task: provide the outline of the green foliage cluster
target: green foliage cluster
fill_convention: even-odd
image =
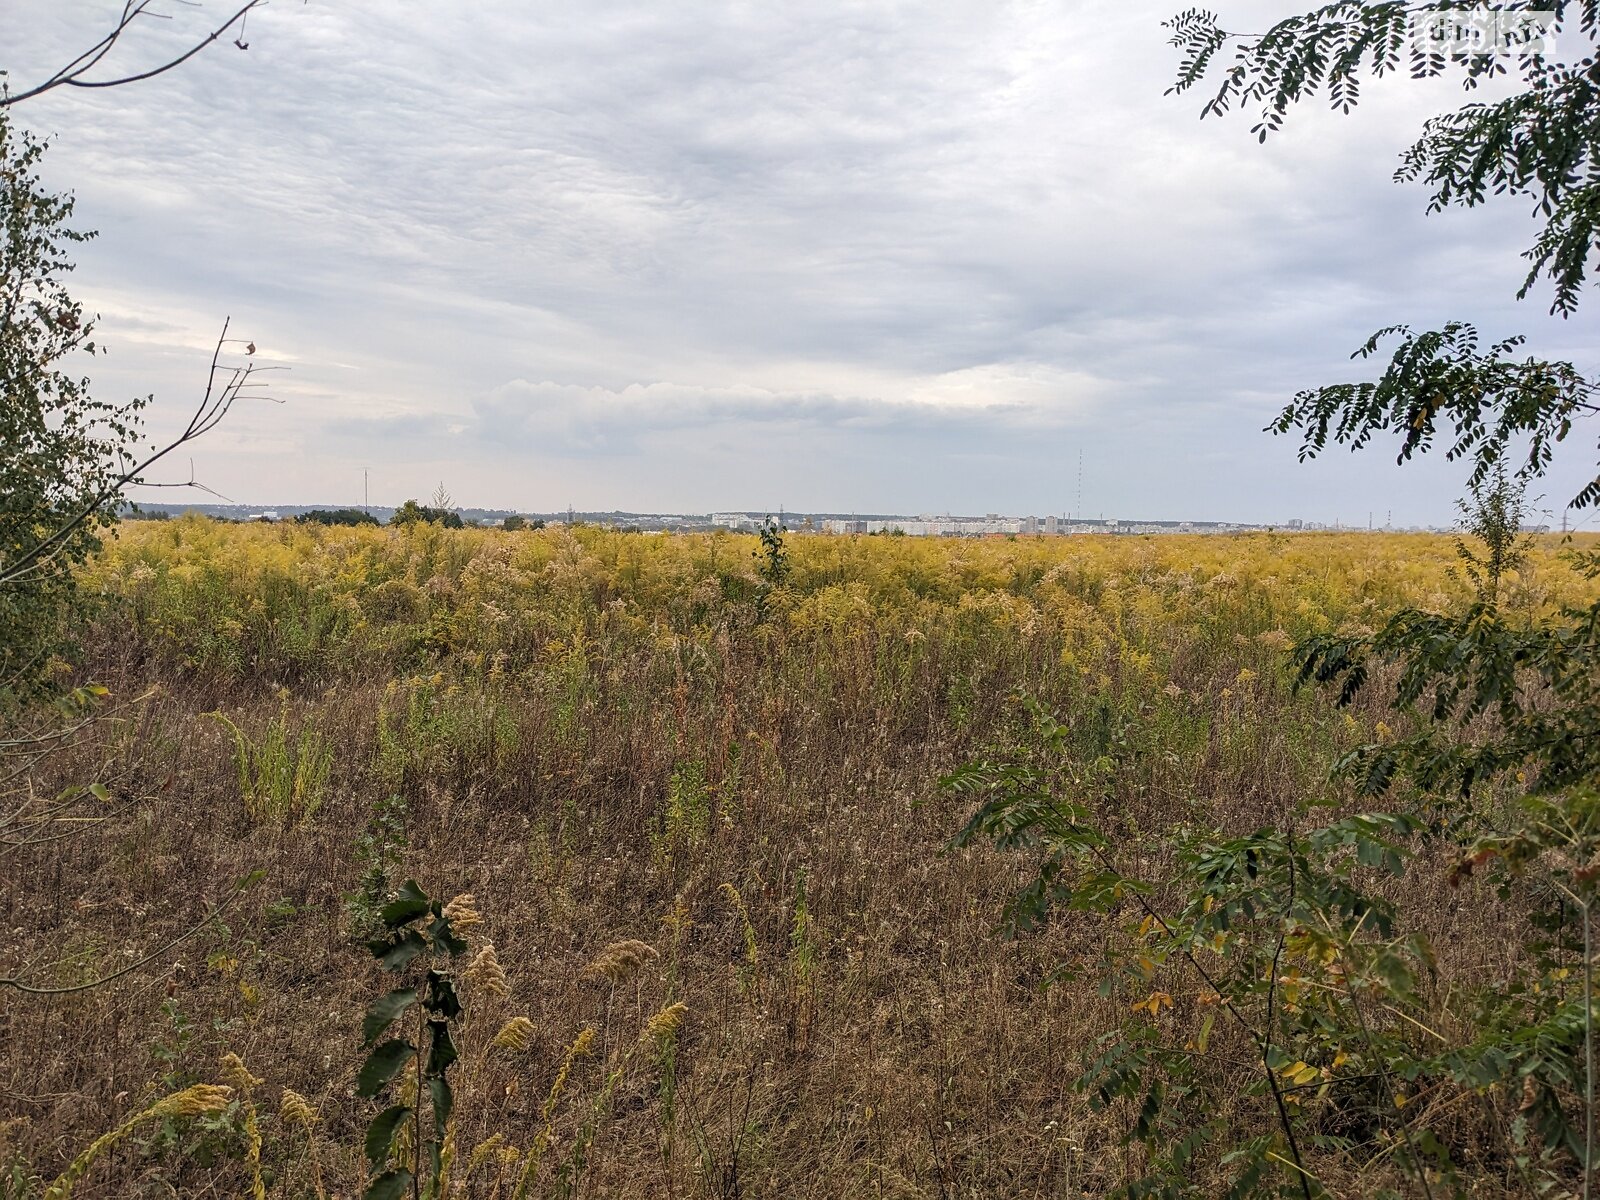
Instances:
[[[331,745],[311,720],[301,720],[297,733],[292,736],[286,705],[257,739],[253,739],[222,713],[211,714],[232,734],[241,795],[247,812],[255,821],[296,822],[310,818],[320,808],[326,795],[333,757]]]
[[[409,806],[401,795],[391,795],[373,806],[366,828],[355,840],[354,856],[361,869],[358,887],[344,896],[346,914],[354,937],[359,941],[371,941],[383,928],[381,910],[395,890],[394,879],[401,868],[403,857],[409,842],[406,827]]]
[[[1082,735],[1029,701],[1030,733],[1022,745],[956,770],[945,784],[980,803],[956,845],[982,840],[1034,857],[1038,873],[1007,905],[1005,924],[1015,934],[1037,929],[1057,913],[1100,914],[1116,922],[1098,955],[1063,965],[1056,979],[1092,979],[1129,1014],[1086,1053],[1079,1085],[1102,1108],[1124,1103],[1134,1115],[1128,1137],[1146,1149],[1144,1172],[1118,1193],[1129,1196],[1201,1196],[1221,1171],[1228,1196],[1329,1195],[1315,1175],[1313,1155],[1364,1170],[1393,1158],[1420,1182],[1460,1195],[1496,1159],[1509,1163],[1535,1193],[1563,1186],[1588,1159],[1590,1109],[1585,969],[1600,822],[1592,790],[1526,800],[1501,811],[1513,833],[1467,829],[1469,806],[1451,805],[1452,822],[1424,804],[1338,816],[1335,800],[1309,797],[1283,828],[1262,827],[1238,837],[1190,823],[1130,840],[1108,829],[1119,802],[1101,760],[1131,753],[1107,741],[1088,763]],[[1447,996],[1432,985],[1433,949],[1423,933],[1400,926],[1386,884],[1441,851],[1451,858],[1456,880],[1487,869],[1508,920],[1528,920],[1535,935],[1508,975]],[[1257,1124],[1215,1115],[1215,1098],[1242,1069],[1251,1074]],[[1557,867],[1532,884],[1521,870],[1549,853]],[[1481,1115],[1471,1122],[1444,1115],[1466,1103]]]
[[[415,499],[409,499],[391,515],[390,525],[407,526],[423,523],[439,525],[445,528],[456,529],[462,528],[464,523],[459,514],[452,509],[427,505],[420,505]]]
[[[1184,58],[1173,91],[1181,93],[1202,85],[1230,46],[1235,50],[1202,114],[1219,115],[1241,107],[1255,107],[1259,117],[1252,131],[1263,141],[1281,128],[1291,107],[1323,93],[1336,110],[1348,112],[1359,102],[1363,75],[1385,76],[1406,68],[1414,79],[1460,73],[1469,89],[1513,71],[1524,89],[1498,101],[1472,104],[1430,119],[1394,174],[1399,182],[1421,181],[1431,187],[1430,210],[1484,204],[1492,194],[1528,197],[1544,220],[1534,244],[1524,255],[1530,265],[1520,296],[1525,296],[1542,277],[1555,285],[1554,312],[1575,312],[1595,249],[1600,213],[1600,86],[1592,53],[1569,63],[1534,54],[1436,54],[1411,38],[1416,19],[1472,10],[1457,4],[1338,0],[1277,22],[1262,35],[1237,35],[1222,29],[1214,12],[1190,8],[1167,23]],[[1594,0],[1509,0],[1491,7],[1501,15],[1552,13],[1568,37],[1593,43],[1600,35],[1600,5]]]
[[[313,509],[294,518],[297,523],[337,526],[379,525],[378,519],[363,509],[342,508],[334,510]]]
[[[37,172],[46,144],[13,123],[7,110],[0,107],[0,386],[5,401],[0,406],[0,704],[34,697],[52,684],[57,657],[72,646],[73,614],[84,603],[73,572],[100,546],[99,531],[114,521],[120,497],[118,487],[147,399],[116,403],[91,398],[87,380],[68,372],[64,363],[76,353],[94,355],[93,323],[67,289],[71,249],[93,236],[69,227],[74,200],[48,191]]]
[[[443,1186],[445,1136],[455,1105],[449,1071],[459,1057],[452,1031],[462,1012],[450,966],[468,947],[453,931],[440,902],[429,898],[414,881],[407,881],[379,912],[386,933],[368,943],[371,952],[385,971],[413,979],[372,1002],[362,1024],[362,1039],[369,1052],[357,1075],[356,1095],[373,1099],[392,1091],[401,1072],[412,1069],[405,1097],[384,1109],[369,1125],[363,1146],[373,1174],[363,1200],[396,1200],[409,1193],[437,1197]],[[398,1022],[414,1024],[414,1029],[380,1041]],[[423,1116],[423,1096],[428,1097],[429,1118]]]

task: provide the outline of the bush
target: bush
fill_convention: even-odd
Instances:
[[[346,526],[379,525],[378,520],[366,511],[348,508],[333,510],[315,509],[295,517],[296,523],[335,526]]]

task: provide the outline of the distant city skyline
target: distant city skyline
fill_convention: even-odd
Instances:
[[[718,528],[752,531],[770,519],[795,532],[843,533],[881,533],[898,531],[913,536],[955,536],[993,534],[1046,535],[1098,529],[1125,532],[1243,531],[1269,529],[1319,531],[1324,529],[1422,531],[1454,528],[1450,524],[1400,523],[1389,512],[1369,514],[1367,522],[1309,520],[1298,517],[1227,521],[1154,516],[1147,514],[1112,516],[1067,513],[922,513],[806,511],[780,508],[715,509],[704,512],[635,511],[616,509],[523,509],[454,504],[449,508],[469,520],[487,524],[511,516],[543,519],[557,524],[574,520],[646,528]],[[140,504],[139,515],[167,518],[193,512],[236,520],[288,520],[311,511],[364,511],[386,523],[400,505],[299,504],[251,505],[209,503]]]
[[[769,495],[806,509],[1058,512],[1075,508],[1081,452],[1085,511],[1245,521],[1278,511],[1332,523],[1392,509],[1397,522],[1447,524],[1466,472],[1434,455],[1399,470],[1390,445],[1299,464],[1295,440],[1261,432],[1296,389],[1373,375],[1348,355],[1381,325],[1471,319],[1491,338],[1526,332],[1531,351],[1600,371],[1594,309],[1565,322],[1547,315],[1548,294],[1515,301],[1534,224],[1520,201],[1426,216],[1424,189],[1391,183],[1391,169],[1428,114],[1464,101],[1455,82],[1374,81],[1348,118],[1307,104],[1263,147],[1244,118],[1200,121],[1198,97],[1166,97],[1178,60],[1161,26],[1172,0],[1127,3],[763,6],[601,0],[578,10],[487,0],[459,10],[409,0],[271,6],[251,16],[248,52],[220,42],[178,70],[113,94],[65,89],[18,107],[13,117],[54,140],[41,168],[47,183],[78,194],[77,224],[102,236],[78,248],[73,288],[95,312],[106,356],[83,365],[98,396],[156,395],[150,430],[169,433],[187,417],[223,318],[258,345],[280,404],[249,401],[194,449],[196,478],[247,502],[360,502],[365,469],[373,499],[423,498],[438,479],[479,503],[530,511],[606,506],[700,512]],[[0,58],[18,87],[97,41],[120,3],[14,0],[0,8]],[[122,48],[130,67],[154,61],[216,14],[178,5]],[[1553,513],[1587,478],[1580,453],[1540,486]],[[1243,28],[1280,10],[1263,0],[1229,0],[1225,14]]]

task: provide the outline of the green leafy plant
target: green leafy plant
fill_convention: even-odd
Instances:
[[[269,722],[260,740],[252,740],[240,727],[221,713],[210,714],[233,735],[240,790],[248,813],[254,820],[301,821],[313,816],[325,800],[333,756],[332,747],[318,731],[309,717],[303,720],[295,737],[290,738],[287,706]]]
[[[374,805],[366,827],[354,844],[354,857],[362,869],[357,888],[344,896],[345,910],[354,940],[365,942],[377,937],[384,930],[382,909],[391,899],[408,843],[406,828],[409,806],[403,796],[395,794]]]
[[[1004,922],[1013,935],[1037,929],[1059,911],[1108,917],[1115,929],[1093,961],[1062,965],[1055,978],[1077,978],[1092,967],[1104,996],[1121,999],[1128,1017],[1102,1036],[1077,1083],[1101,1109],[1128,1102],[1136,1114],[1129,1135],[1148,1152],[1146,1170],[1118,1195],[1205,1195],[1199,1168],[1224,1171],[1229,1195],[1247,1195],[1271,1178],[1306,1196],[1318,1191],[1306,1165],[1308,1111],[1360,1103],[1378,1119],[1395,1124],[1372,1098],[1371,1080],[1387,1078],[1392,1052],[1371,1039],[1366,1009],[1378,1005],[1423,1008],[1417,985],[1431,954],[1423,939],[1396,930],[1393,909],[1375,892],[1374,880],[1403,870],[1403,838],[1415,829],[1408,818],[1377,814],[1353,816],[1297,834],[1262,828],[1239,838],[1185,826],[1139,841],[1132,867],[1102,824],[1116,801],[1105,757],[1079,758],[1076,734],[1034,701],[1023,702],[1032,722],[1026,744],[966,766],[944,780],[947,788],[981,801],[955,845],[983,840],[1036,858],[1036,875],[1009,903]],[[1225,1140],[1229,1127],[1214,1106],[1225,1077],[1247,1066],[1254,1080],[1242,1099],[1256,1113],[1244,1135]],[[1414,1164],[1417,1152],[1401,1138],[1393,1153]],[[1315,1099],[1305,1090],[1314,1080],[1322,1090]]]
[[[704,846],[711,829],[713,790],[707,779],[704,764],[696,759],[677,765],[669,776],[666,796],[661,808],[658,826],[651,834],[657,862],[665,869],[680,873],[686,855],[692,854]]]
[[[787,582],[790,572],[789,555],[783,536],[788,530],[769,517],[758,529],[760,546],[755,555],[758,561],[758,570],[763,580],[771,587],[778,587]]]
[[[790,574],[789,554],[783,536],[788,530],[769,517],[758,529],[759,547],[754,553],[761,584],[756,600],[757,614],[762,619],[766,618],[773,592],[783,587],[788,581]]]
[[[1465,574],[1480,598],[1492,603],[1498,601],[1503,577],[1524,567],[1531,552],[1532,540],[1521,531],[1527,512],[1525,481],[1507,477],[1502,464],[1497,464],[1486,481],[1471,488],[1471,499],[1458,501],[1461,535],[1456,538],[1457,554]]]
[[[363,1147],[373,1174],[364,1194],[365,1200],[396,1200],[407,1192],[435,1197],[443,1185],[443,1150],[455,1100],[448,1073],[459,1057],[451,1030],[462,1014],[450,966],[468,947],[454,932],[440,902],[427,896],[415,881],[408,880],[380,913],[387,932],[369,943],[369,949],[384,970],[407,980],[372,1003],[362,1024],[362,1042],[370,1050],[357,1076],[357,1095],[368,1098],[380,1097],[399,1087],[400,1097],[370,1122]],[[413,1028],[381,1041],[398,1024]],[[430,1118],[423,1118],[423,1096],[428,1098]],[[405,1086],[395,1083],[404,1072]]]

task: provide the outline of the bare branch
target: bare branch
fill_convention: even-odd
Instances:
[[[244,20],[250,11],[265,4],[267,0],[249,0],[226,20],[185,52],[157,67],[141,72],[105,79],[88,79],[84,76],[102,62],[139,18],[165,18],[149,11],[150,0],[126,0],[122,14],[111,31],[105,37],[40,84],[14,94],[0,92],[0,108],[8,107],[63,86],[86,88],[109,88],[153,78],[173,69],[194,57],[237,25],[242,31]],[[242,50],[248,47],[240,39],[236,43]]]
[[[35,995],[65,995],[97,988],[124,976],[158,958],[202,930],[236,902],[252,881],[248,879],[237,887],[227,899],[210,910],[197,924],[148,955],[131,964],[112,973],[87,983],[63,988],[36,987],[26,984],[16,977],[0,977],[0,987],[8,987],[24,993]]]
[[[48,537],[0,568],[0,587],[12,586],[41,572],[62,549],[72,534],[128,486],[143,484],[143,473],[184,445],[202,436],[221,422],[255,374],[268,369],[249,363],[242,367],[221,367],[219,361],[228,337],[229,317],[215,346],[205,392],[183,432],[178,437],[118,474],[86,502]],[[226,382],[218,383],[219,372],[227,375]]]

